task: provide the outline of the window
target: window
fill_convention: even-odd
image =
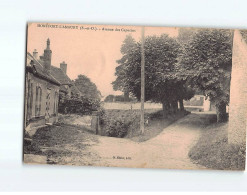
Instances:
[[[36,117],[40,116],[41,107],[42,95],[42,90],[40,86],[37,86],[36,89],[36,94],[35,109],[35,115]]]
[[[39,88],[40,89],[39,98],[39,117],[41,112],[41,108],[42,94],[42,90],[43,89]]]
[[[57,115],[58,109],[58,94],[59,93],[55,92],[54,101],[54,114]]]
[[[32,84],[29,78],[28,82],[27,97],[27,119],[30,119],[32,115],[32,111],[33,97],[33,82]]]

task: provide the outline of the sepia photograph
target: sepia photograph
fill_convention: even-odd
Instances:
[[[246,149],[247,87],[247,31],[238,29],[166,27],[75,24],[51,23],[27,23],[25,75],[23,158],[24,163],[33,164],[119,167],[140,168],[212,170],[233,170],[241,171],[245,170]]]

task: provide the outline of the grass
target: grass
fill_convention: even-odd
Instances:
[[[24,154],[30,154],[47,156],[47,164],[57,164],[55,163],[63,164],[67,164],[60,161],[64,160],[61,158],[73,159],[73,156],[77,156],[90,145],[88,144],[90,141],[97,142],[97,137],[87,131],[80,126],[77,126],[62,124],[58,125],[46,126],[37,130],[37,131],[33,137],[31,142],[24,142]]]
[[[126,137],[127,134],[131,132],[135,131],[135,129],[139,129],[140,117],[140,111],[138,110],[111,110],[107,109],[109,110],[105,110],[104,114],[101,119],[103,119],[101,121],[102,135],[105,135],[111,137],[117,137],[121,138]]]
[[[189,113],[185,111],[183,112],[179,112],[175,115],[171,115],[165,119],[163,117],[162,110],[158,109],[145,109],[145,121],[149,120],[145,125],[145,130],[144,134],[141,134],[140,129],[140,110],[116,110],[105,110],[104,122],[103,127],[104,135],[112,137],[125,137],[137,142],[142,142],[150,139],[158,135],[165,128],[177,120],[183,117]]]
[[[159,110],[159,111],[148,113],[147,114],[148,118],[149,116],[149,121],[148,125],[145,125],[145,130],[143,134],[142,133],[141,135],[139,131],[135,131],[131,136],[129,136],[130,139],[137,142],[143,142],[148,140],[158,135],[167,127],[176,121],[188,114],[190,112],[183,111],[185,112],[179,112],[164,119],[163,116],[162,110]]]
[[[196,145],[191,149],[189,153],[189,157],[196,163],[200,164],[208,168],[222,170],[245,170],[245,145],[235,145],[227,143],[227,131],[228,123],[215,123],[206,127],[202,133]]]

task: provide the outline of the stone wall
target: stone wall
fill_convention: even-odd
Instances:
[[[230,94],[229,116],[228,139],[229,143],[237,144],[246,143],[246,122],[247,114],[246,116],[247,110],[247,46],[240,33],[239,30],[235,30],[234,35],[233,42],[233,46],[232,69],[231,79]]]

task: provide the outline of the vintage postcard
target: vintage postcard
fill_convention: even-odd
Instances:
[[[23,156],[24,163],[33,164],[40,164],[144,168],[226,170],[245,170],[246,142],[247,80],[247,31],[235,29],[188,28],[131,26],[36,23],[27,23],[27,46],[25,70],[25,96]]]

